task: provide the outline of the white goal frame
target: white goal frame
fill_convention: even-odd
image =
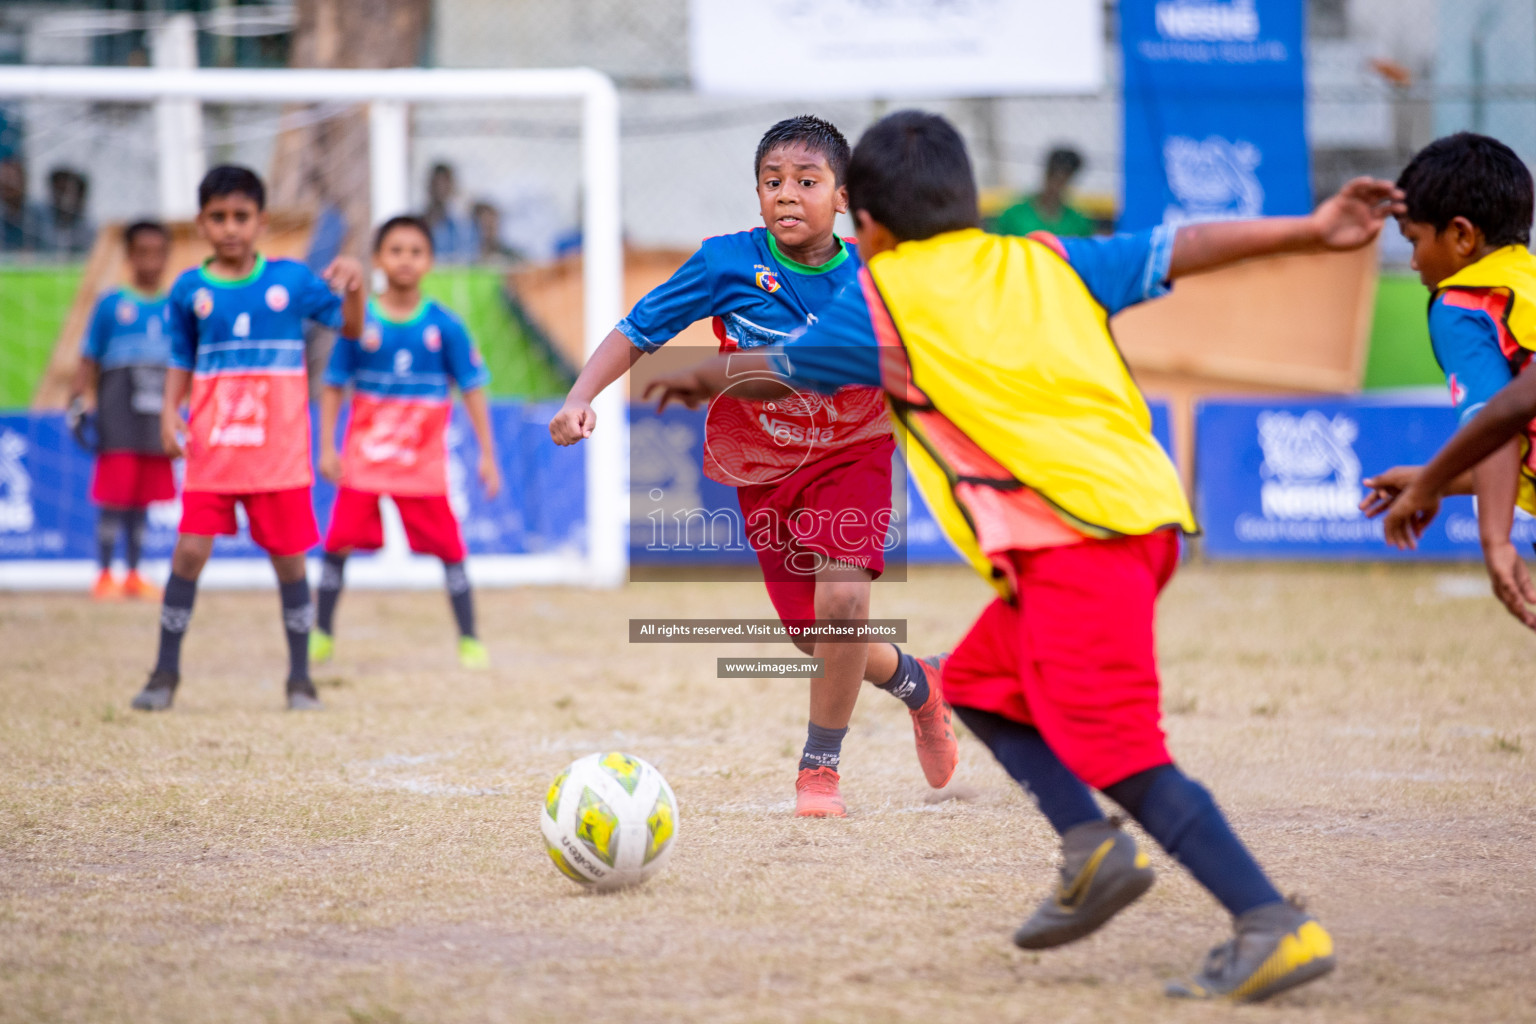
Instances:
[[[452,70],[272,70],[0,66],[0,97],[147,102],[282,103],[340,102],[368,105],[371,211],[375,222],[408,208],[409,106],[418,102],[524,100],[578,100],[581,105],[581,148],[584,353],[589,357],[621,315],[623,262],[619,172],[620,146],[618,95],[610,78],[592,69]],[[556,585],[616,587],[627,575],[628,483],[626,386],[620,380],[592,402],[602,427],[585,443],[586,550],[578,557],[565,554],[471,556],[471,580],[481,586]],[[386,545],[376,558],[356,560],[348,569],[348,585],[380,587],[440,587],[443,573],[437,561],[409,554],[397,516],[386,516]],[[0,560],[0,589],[50,589],[88,587],[96,568],[89,560]],[[206,586],[233,587],[264,585],[273,578],[265,558],[223,558],[210,561],[201,579]]]

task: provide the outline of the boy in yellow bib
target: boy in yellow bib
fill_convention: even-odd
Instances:
[[[943,693],[958,715],[1030,793],[1063,840],[1062,885],[1014,935],[1022,948],[1047,948],[1085,937],[1146,891],[1154,880],[1146,856],[1092,798],[1094,787],[1121,805],[1234,915],[1235,932],[1191,979],[1170,986],[1170,995],[1259,1000],[1325,974],[1334,964],[1331,938],[1316,921],[1281,897],[1203,787],[1174,766],[1161,730],[1153,625],[1155,598],[1176,567],[1179,533],[1196,529],[1176,473],[1151,433],[1149,412],[1115,347],[1107,322],[1114,311],[1163,293],[1176,277],[1269,253],[1356,248],[1374,240],[1398,195],[1389,183],[1359,179],[1307,217],[1192,226],[1103,239],[1003,238],[979,231],[974,180],[963,143],[949,122],[935,115],[905,110],[877,122],[856,146],[848,172],[850,205],[867,261],[859,286],[845,289],[803,334],[772,353],[731,354],[652,384],[662,400],[696,404],[720,392],[774,399],[797,386],[822,392],[852,382],[881,386],[904,430],[913,475],[950,539],[999,592],[943,669]]]

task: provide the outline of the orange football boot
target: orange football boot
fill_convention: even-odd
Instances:
[[[122,590],[125,597],[146,602],[160,602],[163,597],[162,589],[142,577],[137,570],[130,570],[123,581]]]
[[[124,596],[123,588],[113,577],[110,569],[105,569],[100,572],[90,591],[91,600],[104,602],[121,600]]]
[[[796,783],[796,817],[847,817],[846,807],[840,795],[839,786],[840,777],[836,770],[828,767],[800,769]]]
[[[941,680],[943,666],[950,654],[945,654],[918,659],[924,670],[929,687],[929,697],[922,707],[910,711],[914,730],[918,757],[928,784],[934,788],[942,788],[951,780],[958,763],[957,739],[952,724],[952,710],[943,698]]]

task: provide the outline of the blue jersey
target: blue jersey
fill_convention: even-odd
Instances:
[[[312,481],[309,452],[309,422],[304,330],[309,319],[334,328],[341,325],[342,301],[325,283],[302,263],[258,257],[253,271],[240,281],[211,276],[204,267],[180,274],[170,291],[171,366],[193,372],[185,489],[226,493],[252,493],[308,486]]]
[[[166,295],[146,296],[126,287],[103,293],[95,306],[82,347],[82,355],[95,361],[103,371],[132,365],[164,368],[170,361],[170,336]]]
[[[772,355],[773,369],[796,385],[825,393],[851,383],[879,386],[881,382],[879,348],[862,287],[854,286],[840,293],[836,302],[824,310],[817,325]],[[1166,293],[1175,231],[1162,226],[1149,231],[1106,238],[1056,238],[1069,263],[1094,298],[1111,315],[1140,302]]]
[[[336,387],[354,386],[356,392],[381,399],[448,401],[450,383],[466,392],[489,384],[489,371],[459,318],[433,300],[425,300],[413,315],[401,321],[391,318],[372,302],[361,339],[337,338],[324,375],[325,384]]]
[[[160,415],[163,404],[165,371],[170,355],[170,334],[167,316],[168,305],[165,296],[144,296],[126,287],[103,294],[94,309],[80,354],[98,365],[97,399],[98,431],[101,451],[164,454],[160,438]]]
[[[843,242],[837,255],[821,266],[811,267],[785,257],[766,228],[711,238],[665,283],[646,295],[616,327],[638,348],[651,353],[696,321],[712,316],[721,351],[781,344],[817,321],[843,288],[856,283],[861,264],[852,245]],[[891,430],[882,393],[872,388],[851,388],[826,401],[748,402],[725,396],[711,402],[704,468],[709,478],[735,487],[777,481],[809,462],[853,445],[887,438]]]
[[[340,388],[352,383],[354,390],[342,457],[342,484],[355,490],[401,496],[427,496],[447,493],[446,432],[449,417],[450,383],[466,393],[489,384],[489,372],[459,319],[439,304],[428,299],[410,318],[394,321],[376,305],[371,305],[361,339],[338,338],[324,376],[325,384]]]
[[[1529,353],[1517,347],[1507,352],[1501,341],[1503,335],[1493,313],[1503,311],[1489,308],[1489,303],[1500,299],[1452,289],[1437,294],[1430,306],[1428,321],[1433,352],[1444,373],[1459,420],[1463,424],[1483,407],[1495,393],[1511,381]],[[1511,355],[1517,356],[1521,363],[1512,364]]]

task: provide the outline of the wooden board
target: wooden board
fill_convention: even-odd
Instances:
[[[79,360],[80,345],[97,299],[103,293],[129,280],[122,238],[125,224],[117,223],[101,227],[86,262],[85,272],[56,342],[50,361],[34,396],[32,408],[40,410],[55,410],[64,408]],[[259,246],[268,257],[302,259],[308,252],[313,220],[308,214],[275,211],[269,215],[268,231]],[[210,246],[198,236],[194,223],[178,222],[168,225],[173,238],[165,283],[167,289],[181,271],[196,266],[212,254]]]

